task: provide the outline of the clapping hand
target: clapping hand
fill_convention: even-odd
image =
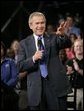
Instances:
[[[72,66],[70,66],[66,65],[67,70],[66,74],[69,75],[73,74],[74,70],[73,70]]]
[[[75,61],[77,60],[73,60],[73,65],[75,70],[78,71],[79,70],[79,66],[77,62]]]

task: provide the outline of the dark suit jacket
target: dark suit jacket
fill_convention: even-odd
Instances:
[[[46,82],[48,82],[48,86],[52,92],[52,94],[53,98],[58,97],[64,96],[68,93],[69,89],[69,83],[68,79],[66,75],[66,71],[65,71],[64,67],[60,61],[58,56],[59,54],[59,50],[63,48],[70,47],[71,45],[71,44],[70,40],[66,37],[59,37],[55,35],[49,36],[51,37],[44,35],[45,49],[46,47],[47,62],[48,72],[49,80]],[[35,41],[33,35],[28,36],[26,39],[25,39],[20,42],[20,45],[21,47],[18,53],[18,64],[20,71],[23,70],[27,70],[28,72],[27,81],[28,101],[28,105],[33,106],[38,105],[41,99],[41,78],[38,62],[33,63],[32,57],[36,51]]]

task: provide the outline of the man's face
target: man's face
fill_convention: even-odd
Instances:
[[[32,23],[30,25],[30,30],[31,28],[33,32],[37,35],[43,35],[45,30],[46,23],[45,22],[45,18],[44,20],[43,16],[34,16],[32,19]]]
[[[67,21],[67,26],[70,27],[73,25],[73,19],[71,17],[67,17],[66,23]]]

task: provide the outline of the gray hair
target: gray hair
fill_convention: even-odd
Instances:
[[[35,16],[43,16],[43,17],[46,23],[46,19],[44,14],[40,12],[34,12],[30,14],[28,22],[29,25],[29,27],[32,22],[32,18]]]

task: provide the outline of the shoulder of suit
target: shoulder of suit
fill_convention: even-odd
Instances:
[[[46,38],[50,38],[52,35],[45,33],[43,36]]]
[[[44,34],[44,37],[51,40],[51,39],[55,38],[54,39],[56,38],[56,34]]]
[[[21,40],[20,43],[22,43],[30,40],[33,36],[34,35],[28,35],[26,38]]]

